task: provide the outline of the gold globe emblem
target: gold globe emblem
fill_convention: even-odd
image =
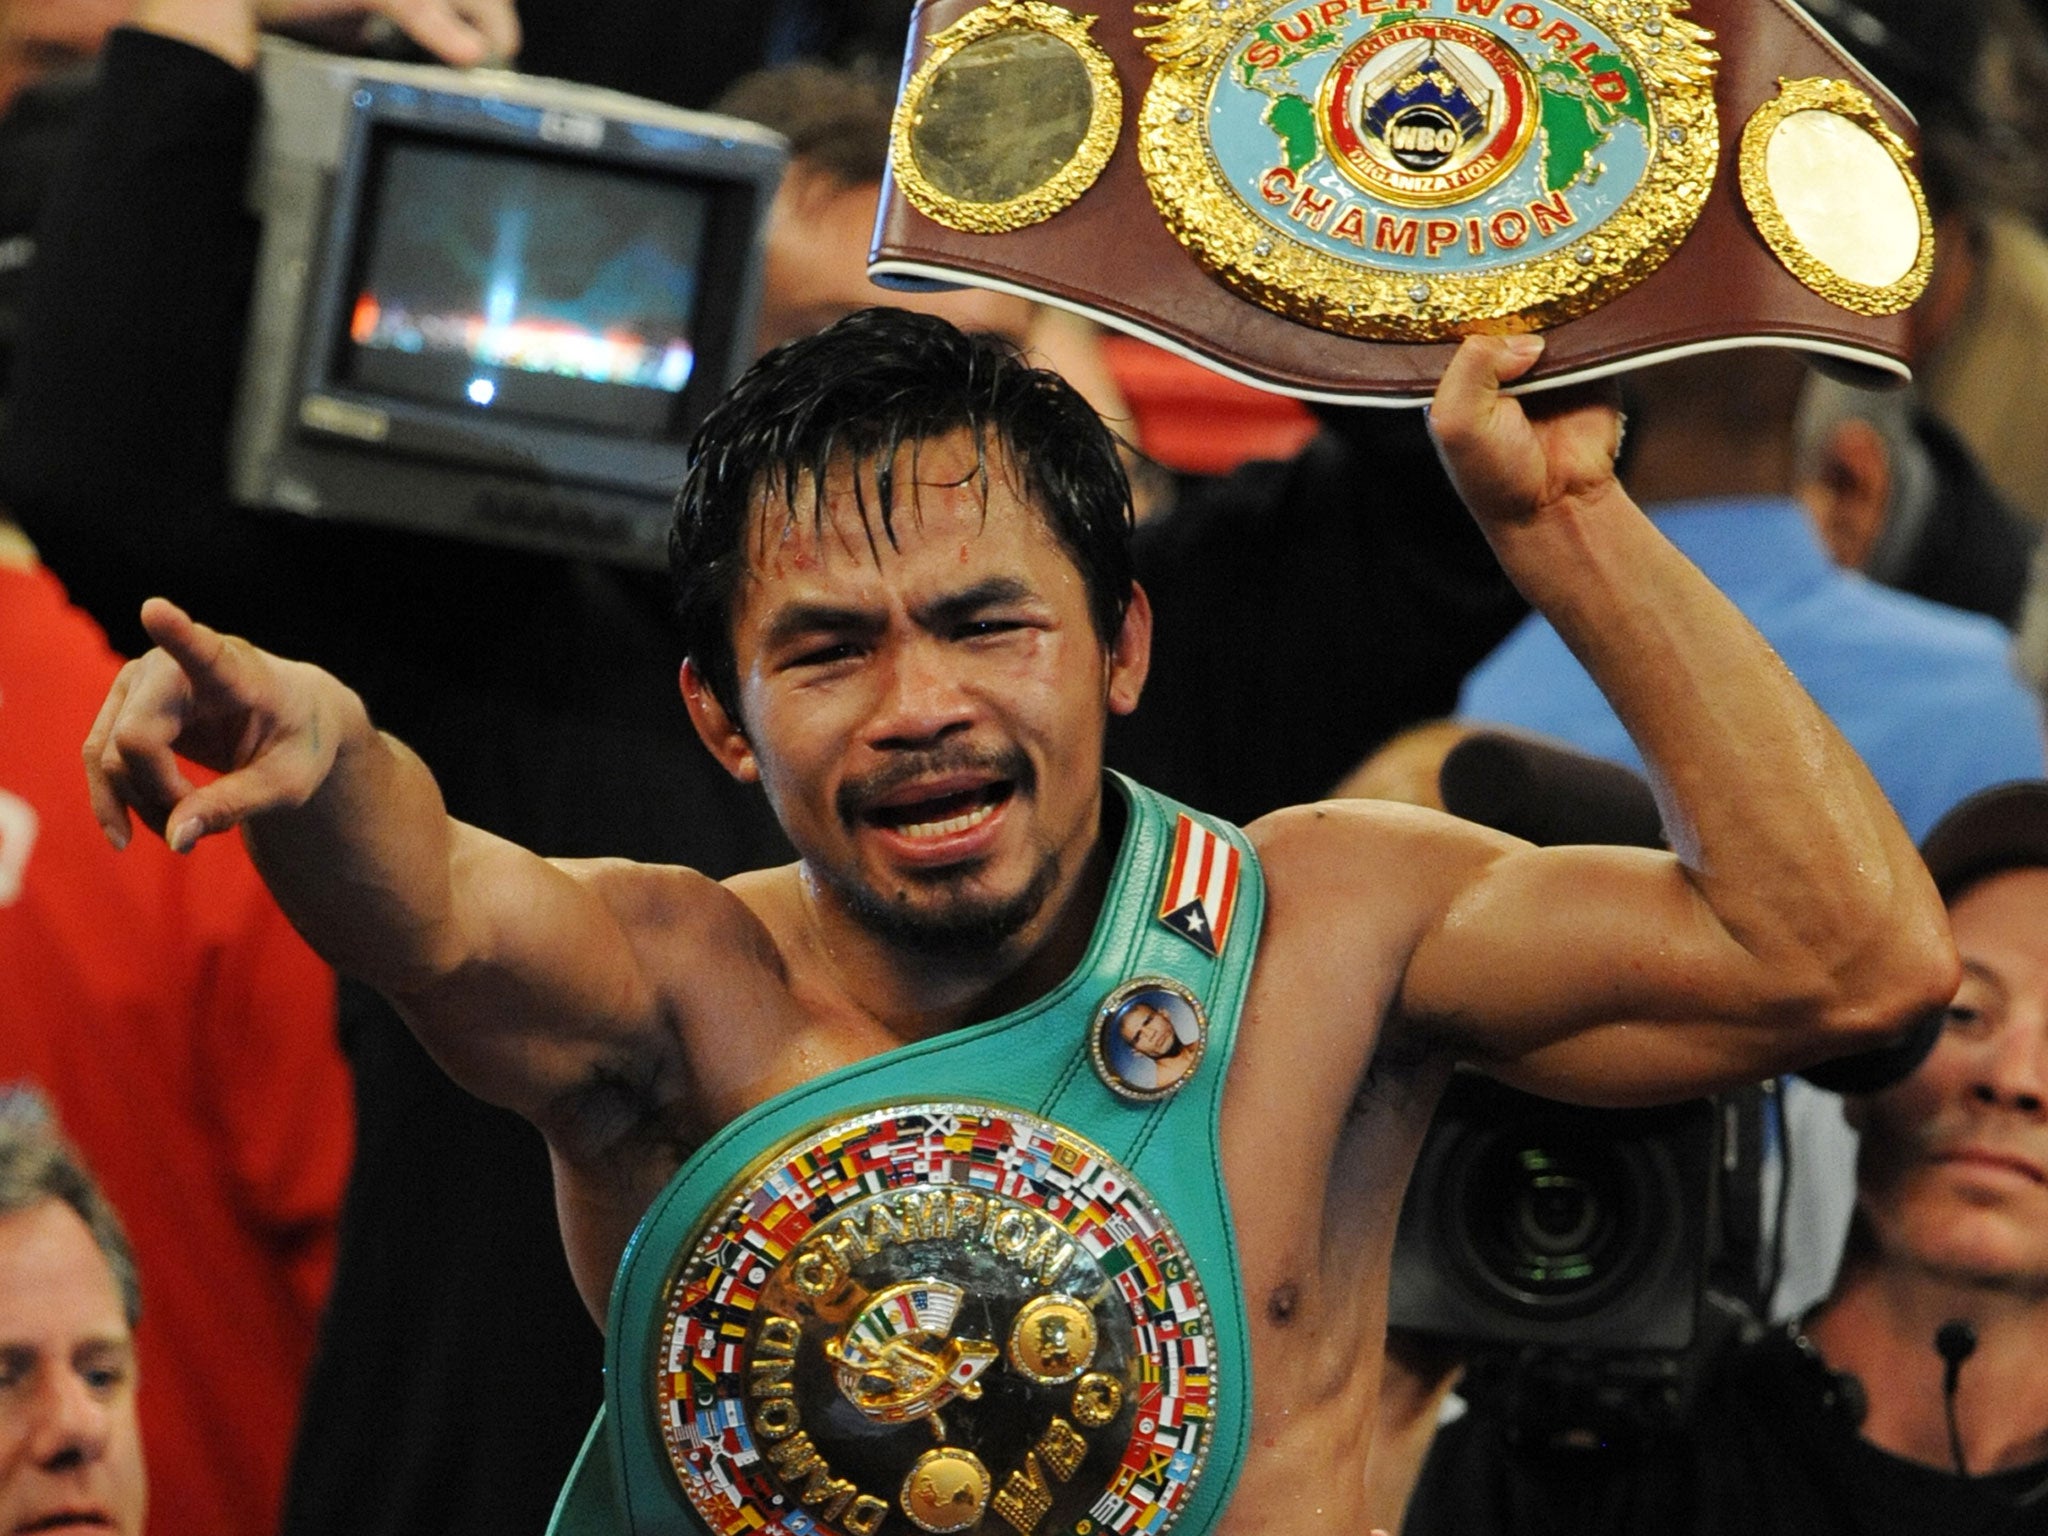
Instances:
[[[969,1451],[944,1445],[927,1452],[914,1463],[901,1488],[901,1507],[909,1519],[923,1530],[941,1536],[970,1528],[980,1520],[990,1498],[991,1480],[985,1465]]]

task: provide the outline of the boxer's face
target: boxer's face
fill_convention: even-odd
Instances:
[[[2031,868],[1996,875],[1967,888],[1950,906],[1951,923],[1966,972],[1943,1035],[1921,1068],[1900,1085],[1851,1107],[1864,1139],[1859,1165],[1860,1207],[1884,1254],[1946,1275],[2033,1286],[2048,1284],[2048,869]]]
[[[127,1536],[142,1536],[146,1492],[135,1396],[136,1378],[133,1347],[116,1280],[82,1219],[64,1202],[50,1198],[0,1217],[0,1531],[85,1528]]]
[[[899,492],[893,543],[857,512],[850,474],[827,484],[822,529],[802,494],[793,521],[778,499],[759,509],[733,625],[743,737],[706,735],[730,769],[760,779],[820,893],[875,931],[915,949],[972,952],[1017,936],[1028,946],[1054,915],[1047,900],[1073,880],[1099,832],[1102,740],[1108,713],[1135,707],[1150,630],[1142,595],[1114,644],[1095,632],[1084,577],[992,448],[985,497],[971,439],[964,434],[922,443],[913,493]],[[897,466],[899,487],[913,480],[907,453]]]

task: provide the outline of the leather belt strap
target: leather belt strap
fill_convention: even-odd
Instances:
[[[1244,834],[1110,774],[1126,808],[1124,836],[1088,956],[1058,989],[1019,1012],[868,1059],[779,1095],[728,1126],[692,1157],[642,1219],[619,1266],[608,1315],[606,1403],[549,1527],[553,1536],[699,1536],[759,1530],[868,1536],[997,1528],[1023,1535],[1209,1529],[1224,1508],[1250,1431],[1250,1352],[1228,1198],[1218,1174],[1221,1097],[1263,913],[1263,880]]]

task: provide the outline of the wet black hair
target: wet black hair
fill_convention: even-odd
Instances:
[[[1131,495],[1114,436],[1084,399],[1056,373],[1030,367],[1010,344],[995,337],[964,333],[944,320],[899,309],[870,308],[776,349],[755,363],[702,424],[693,442],[669,537],[671,575],[685,651],[727,713],[739,722],[733,635],[734,600],[745,572],[755,511],[779,499],[789,520],[799,517],[799,495],[810,496],[809,516],[822,527],[825,503],[813,490],[850,464],[857,507],[871,548],[896,541],[899,454],[908,450],[912,484],[919,444],[964,430],[972,435],[985,496],[990,467],[1014,469],[1025,497],[1041,514],[1084,578],[1094,627],[1106,644],[1120,633],[1133,585]]]

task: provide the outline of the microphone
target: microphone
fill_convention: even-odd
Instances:
[[[1933,1346],[1945,1363],[1943,1394],[1950,1445],[1958,1476],[1969,1477],[1961,1447],[1955,1405],[1955,1399],[1961,1366],[1974,1352],[1978,1344],[1977,1332],[1971,1323],[1962,1319],[1951,1319],[1937,1328]],[[2028,1510],[2048,1497],[2048,1478],[2030,1489],[2001,1501],[2016,1510]]]
[[[1962,1364],[1973,1354],[1977,1346],[1977,1334],[1972,1324],[1962,1319],[1951,1319],[1940,1326],[1935,1334],[1934,1345],[1936,1351],[1946,1363],[1947,1390],[1951,1391]]]
[[[1934,1337],[1934,1348],[1945,1364],[1943,1383],[1944,1410],[1951,1452],[1958,1477],[1969,1477],[1960,1439],[1956,1407],[1956,1398],[1962,1364],[1974,1353],[1978,1343],[1976,1329],[1965,1319],[1950,1319],[1939,1326]]]

